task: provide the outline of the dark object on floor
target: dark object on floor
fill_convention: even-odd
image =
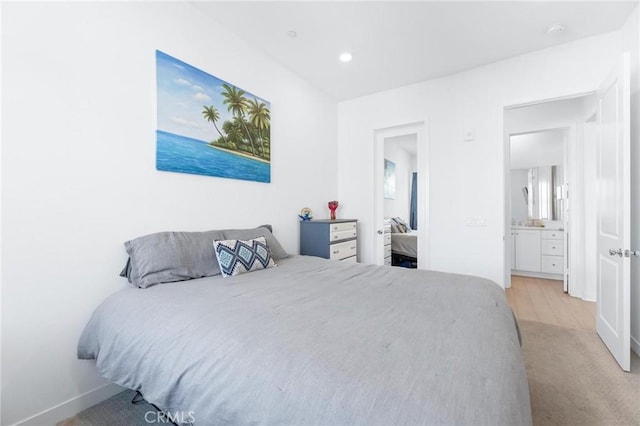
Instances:
[[[417,269],[417,259],[415,258],[393,253],[392,256],[392,266],[397,266],[406,268]]]

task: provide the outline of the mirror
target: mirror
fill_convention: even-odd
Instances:
[[[527,211],[528,217],[533,219],[563,221],[562,212],[563,214],[562,203],[564,201],[563,192],[564,178],[562,170],[562,166],[555,165],[553,166],[544,166],[533,168],[526,170],[527,176],[527,185],[522,188],[527,206]]]
[[[559,129],[511,136],[511,207],[512,225],[522,225],[533,219],[544,221],[564,221],[564,205],[566,201],[564,166],[564,130]]]

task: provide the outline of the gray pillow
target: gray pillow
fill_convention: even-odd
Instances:
[[[399,233],[402,231],[400,231],[398,226],[395,221],[391,220],[389,221],[390,225],[392,234],[393,233]]]
[[[213,246],[213,241],[226,239],[222,231],[207,231],[205,232],[161,232],[144,236],[125,242],[125,247],[130,259],[121,274],[127,277],[130,282],[141,288],[145,288],[155,284],[187,280],[220,274],[220,271]]]
[[[397,226],[400,233],[407,233],[409,229],[409,225],[402,219],[399,217],[394,217],[396,218],[392,218],[392,221],[396,223]]]
[[[251,229],[246,229],[226,230],[222,231],[224,238],[220,238],[218,239],[231,240],[247,240],[254,239],[258,237],[265,237],[267,244],[272,252],[273,259],[277,260],[289,257],[288,254],[281,245],[272,233],[270,225],[263,225],[259,227]],[[215,253],[214,255],[214,261],[215,259]]]

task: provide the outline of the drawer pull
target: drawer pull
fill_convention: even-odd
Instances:
[[[555,250],[557,248],[554,246],[551,248]]]
[[[338,254],[339,252],[339,250],[335,250],[334,252],[333,250],[333,254]]]

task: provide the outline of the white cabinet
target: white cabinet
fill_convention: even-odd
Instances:
[[[564,270],[564,234],[559,231],[548,231],[540,231],[541,235],[541,253],[542,257],[541,272],[555,274],[563,274]]]
[[[541,270],[541,244],[540,231],[536,230],[526,230],[518,229],[514,231],[515,243],[515,269],[523,271],[540,272]]]
[[[520,272],[524,275],[537,276],[545,278],[553,278],[547,274],[560,275],[564,274],[564,255],[565,249],[564,232],[557,230],[525,229],[515,228],[512,231],[513,240],[512,265],[512,269],[516,275]]]

